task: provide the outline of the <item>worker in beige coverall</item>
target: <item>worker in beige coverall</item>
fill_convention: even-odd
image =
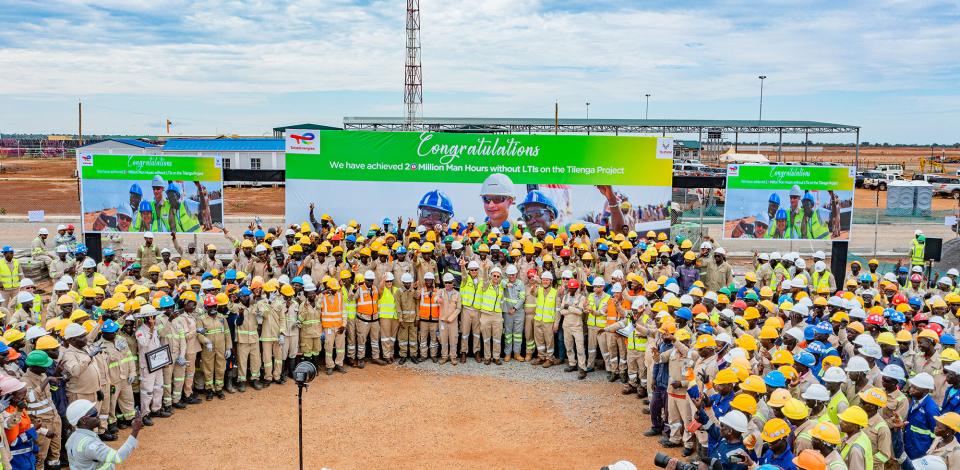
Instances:
[[[439,364],[444,364],[449,361],[456,366],[458,362],[457,356],[458,332],[458,324],[460,313],[462,309],[461,298],[459,292],[454,289],[454,275],[446,272],[443,276],[444,288],[440,293],[439,299],[440,305],[440,320],[439,324],[440,344],[441,348],[440,355],[441,359]]]
[[[568,365],[563,371],[568,372],[578,371],[578,379],[583,380],[586,376],[587,354],[585,346],[583,326],[583,316],[586,309],[586,298],[580,291],[580,283],[575,279],[569,279],[566,284],[566,288],[559,303],[559,313],[562,318],[562,325]]]
[[[232,354],[232,344],[229,339],[229,331],[225,319],[219,316],[216,308],[210,308],[200,322],[202,333],[198,331],[201,341],[204,345],[204,349],[201,353],[201,358],[205,380],[206,400],[212,400],[214,393],[221,400],[226,399],[223,390],[226,364],[225,360]]]
[[[418,292],[412,287],[413,281],[413,275],[408,272],[404,272],[401,276],[402,287],[398,292],[396,297],[397,307],[399,314],[399,327],[397,335],[397,341],[399,345],[399,364],[403,364],[412,356],[413,363],[419,362],[416,352],[416,347],[418,339],[417,328],[417,320]]]

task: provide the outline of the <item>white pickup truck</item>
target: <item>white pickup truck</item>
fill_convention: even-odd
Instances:
[[[901,179],[898,175],[881,173],[877,171],[867,171],[863,173],[863,187],[867,189],[877,189],[881,191],[886,191],[889,182]]]

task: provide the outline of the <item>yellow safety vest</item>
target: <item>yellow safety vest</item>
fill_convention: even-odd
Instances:
[[[800,238],[809,239],[823,239],[828,238],[830,232],[826,226],[821,222],[819,214],[816,210],[814,210],[807,226],[807,233],[799,233],[801,228],[802,220],[796,222],[796,229],[800,236]]]
[[[588,313],[587,320],[587,326],[603,328],[607,326],[607,316],[605,311],[602,311],[603,306],[610,300],[610,296],[605,293],[598,295],[595,293],[591,293],[588,297],[588,303],[592,309],[596,312],[596,315],[592,313]]]
[[[343,298],[343,306],[344,310],[347,314],[347,319],[355,319],[357,311],[356,306],[356,300],[351,300],[346,294]]]
[[[20,284],[19,271],[20,273],[20,263],[15,257],[12,261],[12,268],[5,259],[0,260],[0,287],[7,289],[19,288]]]
[[[814,289],[818,289],[821,287],[830,288],[830,283],[829,281],[832,274],[828,271],[824,271],[823,273],[818,272],[814,272],[812,276],[812,286]]]
[[[911,265],[924,265],[924,260],[925,242],[919,242],[915,237],[912,241],[911,254]]]
[[[463,277],[460,288],[461,301],[464,306],[474,307],[475,294],[477,287],[476,281],[470,276],[468,275]]]
[[[545,323],[554,323],[556,316],[556,302],[557,290],[551,287],[547,292],[542,286],[538,288],[537,299],[534,321],[537,321]]]
[[[835,425],[839,425],[838,408],[840,403],[844,403],[850,405],[846,397],[842,391],[838,391],[831,399],[827,406],[827,414],[831,422]]]
[[[380,314],[380,318],[393,319],[397,318],[395,302],[393,291],[393,289],[384,289],[381,293],[378,302],[378,309]]]
[[[844,446],[840,453],[841,457],[846,461],[852,445],[860,446],[863,450],[865,458],[865,464],[866,470],[873,470],[873,458],[872,445],[867,435],[861,431],[855,440],[853,444]]]
[[[627,349],[645,352],[647,348],[647,344],[648,340],[646,336],[641,336],[635,328],[633,332],[627,340]],[[641,323],[646,324],[649,320],[649,314],[644,314],[641,318]]]
[[[498,285],[491,285],[489,284],[475,293],[475,301],[479,299],[481,303],[479,307],[479,310],[486,313],[502,313],[503,288]]]

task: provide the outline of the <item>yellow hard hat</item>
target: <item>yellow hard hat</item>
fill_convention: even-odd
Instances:
[[[149,273],[159,273],[161,272],[161,268],[157,264],[150,266],[147,271]]]
[[[791,381],[797,377],[798,373],[794,367],[790,365],[783,365],[776,369],[783,374],[788,381]]]
[[[783,415],[790,419],[795,420],[806,419],[809,415],[809,409],[803,401],[794,398],[789,400],[782,408]]]
[[[858,395],[862,401],[868,403],[875,405],[881,408],[885,407],[887,402],[887,397],[885,391],[879,388],[873,387],[858,393]]]
[[[896,340],[899,342],[910,342],[913,340],[912,336],[909,331],[905,329],[902,329],[896,333]],[[900,305],[906,305],[905,303]]]
[[[289,297],[294,295],[294,291],[293,287],[288,284],[284,284],[280,289],[280,291],[281,295]]]
[[[770,398],[767,403],[770,407],[781,407],[785,405],[792,397],[790,393],[787,389],[783,388],[776,388],[771,394]]]
[[[768,391],[765,383],[762,377],[755,375],[750,375],[740,383],[739,387],[743,390],[757,393],[764,394]]]
[[[712,335],[706,334],[702,334],[697,337],[695,345],[695,349],[700,349],[709,347],[712,348],[718,347],[717,346],[715,339]]]
[[[669,297],[671,298],[667,301],[667,305],[670,307],[677,308],[682,308],[682,304],[678,297],[673,296],[675,297]]]
[[[370,248],[366,247],[362,247],[359,251],[359,255],[364,256],[371,256],[372,252]]]
[[[771,364],[776,365],[794,365],[794,359],[790,352],[785,350],[777,350],[772,356],[771,360]]]
[[[956,349],[948,348],[942,351],[940,357],[942,362],[954,362],[960,359],[960,354]]]
[[[691,261],[696,259],[696,255],[691,251],[687,251],[683,256],[685,260],[691,260]]]
[[[216,295],[215,298],[218,306],[227,305],[229,302],[229,296],[225,293],[221,292]]]
[[[787,437],[790,435],[790,427],[783,419],[777,418],[773,418],[765,423],[761,436],[764,441],[771,443]]]
[[[739,382],[735,372],[728,368],[726,368],[719,371],[714,378],[712,382],[716,385],[723,384],[735,384]],[[698,348],[700,343],[699,338],[698,339]]]
[[[744,311],[743,318],[746,320],[750,320],[759,319],[760,315],[759,310],[755,307],[747,307]]]
[[[848,324],[847,327],[848,328],[853,330],[860,334],[864,333],[865,329],[863,324],[859,321],[855,321]]]
[[[302,253],[303,251],[302,246],[298,244],[293,244],[295,245],[291,245],[288,249],[288,254],[298,253]]]
[[[84,329],[85,329],[87,333],[91,332],[96,326],[97,324],[98,323],[91,319],[87,319],[89,320],[84,321],[82,325]]]
[[[622,240],[619,245],[622,250],[632,249],[633,245],[630,241],[626,240]]]
[[[192,264],[189,260],[185,259],[181,259],[178,263],[177,265],[178,269],[182,269],[193,266],[192,265]]]
[[[4,332],[2,337],[5,344],[11,344],[25,337],[25,333],[19,329],[11,328]]]
[[[681,242],[680,247],[682,249],[688,249],[692,248],[692,241],[688,239],[686,239]]]
[[[435,247],[433,243],[429,241],[426,241],[420,248],[420,252],[423,253],[431,253],[434,251]],[[434,232],[429,232],[432,233]]]
[[[271,280],[263,284],[263,291],[268,293],[272,292],[276,292],[278,288],[278,283],[274,282],[275,280],[276,279],[271,279]]]
[[[868,426],[868,417],[865,411],[860,406],[853,406],[848,408],[837,416],[842,421],[844,421],[864,427]]]
[[[755,414],[757,410],[757,402],[755,398],[748,394],[739,394],[734,397],[730,404],[733,409],[739,410],[745,413],[749,416]]]
[[[879,344],[884,344],[893,346],[897,346],[896,338],[892,332],[882,332],[877,336],[876,341]]]
[[[161,278],[164,280],[170,281],[171,280],[175,280],[177,277],[176,273],[170,270],[167,270],[162,273]]]
[[[924,328],[918,335],[918,340],[921,338],[926,338],[931,340],[935,343],[939,343],[939,337],[935,331],[928,328]]]
[[[589,260],[593,260],[594,258],[593,254],[590,252],[585,252],[584,254],[583,252],[582,259],[585,261]]]
[[[756,339],[752,336],[746,334],[739,337],[735,340],[736,345],[748,351],[753,351],[757,350],[757,343]]]
[[[960,433],[960,414],[953,412],[948,412],[934,418],[940,423],[946,426],[952,430],[956,433]]]
[[[85,318],[89,318],[89,314],[83,310],[79,309],[75,309],[71,314],[69,318],[69,320],[74,322]]]
[[[65,294],[59,297],[57,301],[57,305],[69,305],[74,303],[74,302],[73,298],[69,295]]]
[[[192,301],[194,302],[198,302],[198,299],[196,293],[192,291],[186,291],[182,293],[181,293],[179,297],[182,302]]]
[[[553,256],[548,253],[548,254],[543,255],[542,260],[544,262],[553,262],[554,260]]]
[[[775,328],[766,326],[761,329],[759,336],[760,339],[777,339],[779,336],[779,334]]]
[[[93,287],[86,287],[81,290],[81,296],[85,298],[92,298],[96,297],[96,293]]]
[[[840,445],[842,438],[839,428],[834,424],[828,421],[824,421],[822,422],[818,422],[811,430],[811,436],[833,445]]]
[[[60,344],[56,339],[49,335],[45,335],[38,338],[35,344],[36,350],[50,350],[59,348]]]
[[[111,310],[116,309],[119,305],[119,303],[117,299],[111,298],[106,298],[101,304],[101,308],[105,310]]]
[[[747,272],[746,272],[744,277],[746,281],[752,282],[756,282],[757,278],[755,272],[749,271]]]
[[[678,329],[675,335],[675,339],[678,341],[685,341],[691,338],[691,334],[688,330],[684,329]]]

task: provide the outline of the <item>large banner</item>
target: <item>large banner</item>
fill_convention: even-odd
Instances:
[[[479,228],[513,229],[521,224],[534,234],[539,227],[548,232],[554,223],[561,232],[571,223],[581,222],[595,235],[600,224],[640,231],[668,231],[671,193],[673,146],[671,138],[568,135],[544,135],[288,130],[286,137],[286,220],[293,224],[308,220],[310,206],[315,203],[317,220],[326,212],[340,225],[353,218],[365,226],[402,217],[428,227],[473,219]]]
[[[81,184],[81,205],[84,232],[178,232],[189,233],[221,231],[223,219],[223,200],[222,161],[220,157],[163,156],[137,155],[99,155],[79,154],[77,158]]]
[[[729,239],[751,238],[759,239],[849,240],[849,235],[854,199],[855,167],[830,166],[755,165],[728,165],[723,237]]]

